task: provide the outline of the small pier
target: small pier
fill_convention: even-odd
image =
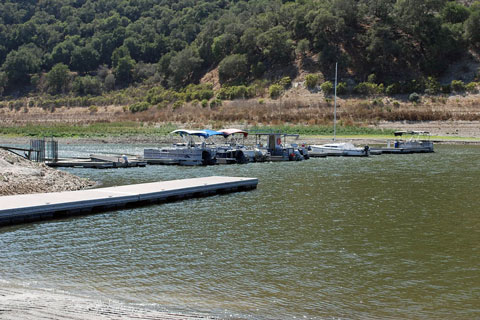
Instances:
[[[48,159],[45,164],[51,167],[65,167],[88,168],[102,169],[113,168],[121,168],[140,167],[144,167],[147,165],[147,161],[141,160],[136,157],[132,157],[128,158],[124,156],[104,155],[95,155],[91,154],[89,158],[60,158],[56,160]]]
[[[175,201],[188,198],[199,197],[255,189],[258,183],[258,178],[248,178],[213,176],[209,177],[177,180],[111,187],[76,191],[6,196],[0,197],[0,225],[9,225],[41,220],[67,217],[73,215],[87,214],[112,210],[128,207],[142,206],[159,203]]]

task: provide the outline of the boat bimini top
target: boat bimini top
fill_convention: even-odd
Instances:
[[[205,139],[211,136],[216,135],[223,135],[223,133],[216,131],[207,129],[203,130],[191,130],[179,129],[171,132],[171,134],[178,134],[182,137],[187,136],[196,136],[205,138]]]
[[[394,134],[395,136],[410,135],[428,135],[431,133],[427,131],[395,131]]]
[[[231,135],[236,134],[243,134],[243,135],[245,139],[248,135],[248,132],[239,129],[235,129],[231,128],[233,129],[224,129],[219,131],[225,138]]]

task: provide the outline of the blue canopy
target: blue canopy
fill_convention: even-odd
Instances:
[[[207,138],[208,137],[216,135],[223,135],[223,133],[218,131],[207,129],[203,129],[205,130],[201,130],[207,134]]]
[[[188,135],[199,136],[206,138],[210,137],[209,136],[209,134],[202,130],[189,130],[179,129],[171,132],[171,133],[175,133],[180,134],[180,136]]]

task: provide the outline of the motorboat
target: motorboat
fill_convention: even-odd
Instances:
[[[232,129],[225,129],[219,130],[225,139],[224,143],[217,145],[216,159],[218,164],[244,164],[250,162],[260,162],[265,161],[266,153],[259,149],[245,146],[245,140],[248,136],[248,132],[243,130],[231,128]]]
[[[369,156],[370,152],[369,150],[369,146],[359,147],[355,147],[352,143],[346,142],[341,143],[331,143],[320,145],[310,145],[308,148],[310,157],[342,156],[355,156],[360,157],[365,156]]]
[[[255,133],[256,139],[256,146],[261,150],[266,153],[266,161],[299,161],[303,160],[308,159],[308,152],[306,148],[300,149],[291,144],[287,144],[286,139],[288,137],[296,137],[298,140],[299,134],[273,133],[265,133],[261,132],[259,133]],[[266,141],[264,144],[261,140],[266,137]]]
[[[377,148],[373,150],[377,151],[378,150],[385,154],[400,153],[430,153],[434,151],[433,141],[430,140],[430,133],[426,131],[394,131],[395,141],[394,139],[392,148],[392,141],[387,141],[387,148]]]
[[[144,160],[151,164],[174,164],[190,166],[199,165],[210,165],[215,163],[216,147],[208,145],[207,146],[206,139],[212,135],[212,133],[204,130],[187,130],[182,129],[172,131],[171,134],[178,134],[183,140],[183,142],[174,144],[173,146],[156,149],[144,149]],[[200,139],[199,143],[194,139]]]

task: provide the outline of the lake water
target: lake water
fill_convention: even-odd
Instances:
[[[436,146],[436,154],[386,155],[364,158],[331,158],[294,162],[202,167],[151,166],[144,168],[102,170],[68,169],[72,173],[99,181],[106,186],[215,175],[258,177],[260,182],[256,190],[86,216],[0,228],[0,279],[36,287],[51,288],[158,309],[211,315],[222,318],[252,319],[395,318],[454,318],[471,319],[480,317],[480,146]],[[141,153],[144,146],[116,145],[66,145],[59,150],[64,155],[84,155],[94,151]]]

